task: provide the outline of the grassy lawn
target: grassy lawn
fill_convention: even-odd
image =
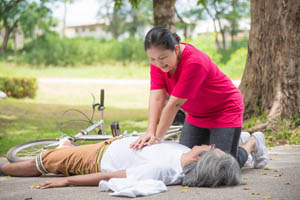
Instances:
[[[57,67],[42,68],[21,66],[5,63],[0,63],[0,74],[4,76],[29,76],[43,78],[45,80],[39,80],[37,95],[34,99],[15,99],[9,98],[4,100],[0,100],[0,156],[5,154],[8,149],[18,144],[37,139],[52,138],[60,136],[60,132],[58,123],[64,111],[71,108],[81,110],[89,116],[91,115],[91,105],[93,101],[91,93],[95,95],[97,101],[99,101],[99,92],[101,88],[105,89],[105,111],[104,116],[108,131],[111,121],[120,121],[121,133],[125,130],[132,131],[143,131],[146,129],[149,88],[150,86],[148,81],[142,81],[137,79],[149,80],[149,67],[145,65],[129,64],[125,66],[121,64],[111,65],[80,67],[71,68]],[[86,127],[88,123],[77,122],[76,123],[68,124],[66,128],[74,133],[81,129]],[[70,112],[64,120],[83,119],[82,115],[75,112]],[[92,79],[113,79],[117,81],[100,82],[96,81],[89,81],[79,78]],[[115,79],[126,79],[133,80],[132,82],[120,81]],[[44,78],[55,78],[55,81],[48,81]],[[76,81],[71,81],[67,78],[76,78]],[[100,119],[97,114],[94,119]]]
[[[148,64],[141,64],[131,63],[124,65],[120,64],[122,63],[110,64],[112,65],[106,64],[94,66],[69,67],[40,67],[24,66],[20,66],[13,64],[8,63],[0,62],[0,74],[3,76],[25,76],[23,75],[34,77],[40,77],[47,78],[51,77],[68,78],[90,78],[113,79],[149,79],[149,71],[150,69]]]
[[[68,82],[67,78],[85,78],[118,79],[122,78],[131,79],[149,79],[149,68],[131,65],[125,67],[121,65],[111,66],[103,66],[72,68],[64,68],[60,67],[52,68],[43,68],[41,69],[16,66],[2,63],[0,66],[0,74],[8,76],[32,76],[42,78],[55,77],[57,81],[51,82],[39,81],[37,95],[34,99],[15,99],[9,98],[4,100],[0,100],[0,155],[6,153],[9,148],[21,143],[32,140],[46,138],[54,138],[60,136],[58,125],[59,120],[64,111],[71,108],[80,110],[90,116],[92,111],[91,107],[93,100],[91,93],[94,93],[97,103],[99,100],[100,89],[105,89],[105,110],[104,115],[108,131],[111,121],[119,121],[122,132],[126,130],[131,131],[143,131],[146,129],[149,88],[149,82],[145,81],[122,82],[94,82],[78,80],[74,82]],[[74,133],[83,128],[87,127],[87,123],[77,123],[68,124],[67,128],[71,129]],[[66,119],[83,119],[82,115],[72,112],[66,116]],[[97,115],[93,119],[100,119]],[[65,81],[59,79],[63,77]]]
[[[19,100],[8,98],[10,99],[0,100],[0,156],[4,156],[8,149],[18,144],[24,143],[24,142],[37,139],[54,138],[60,136],[60,132],[58,127],[58,123],[64,111],[70,108],[79,109],[89,116],[91,115],[91,107],[86,105],[76,105],[74,106],[58,104],[53,104],[30,102],[26,100]],[[131,131],[143,131],[146,129],[147,111],[146,109],[131,109],[107,107],[104,114],[105,116],[106,130],[109,131],[109,126],[112,121],[119,121],[121,132],[126,130]],[[81,129],[86,127],[86,123],[71,123],[73,124],[67,127],[74,130],[70,133],[74,133]],[[74,119],[83,119],[82,115],[72,112],[64,118],[65,120]],[[96,114],[94,118],[95,120],[99,119],[99,114]]]

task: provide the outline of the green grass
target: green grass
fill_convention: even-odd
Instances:
[[[148,64],[144,64],[130,63],[123,65],[120,63],[115,63],[110,65],[106,64],[94,66],[69,67],[41,67],[23,66],[19,66],[15,64],[10,63],[0,62],[0,74],[3,76],[27,76],[43,78],[57,77],[58,78],[90,78],[113,79],[149,79],[149,72],[150,68],[149,68]]]
[[[4,100],[0,100],[0,156],[4,156],[7,151],[12,147],[18,144],[24,143],[24,142],[38,139],[55,138],[61,135],[58,127],[58,123],[64,111],[70,108],[78,109],[90,116],[92,107],[79,105],[75,106],[52,104],[43,104],[32,102],[28,102],[25,100],[18,100],[9,98]],[[105,115],[106,131],[110,130],[109,124],[113,121],[119,121],[121,132],[126,130],[131,131],[143,131],[146,129],[147,121],[147,109],[123,109],[111,107],[107,107],[105,110]],[[86,127],[86,124],[74,123],[67,127],[72,130],[72,133],[77,133],[78,130]],[[76,119],[84,119],[81,115],[73,112],[72,115],[66,115],[65,120]],[[95,120],[99,119],[99,113],[94,118]]]
[[[245,121],[243,126],[243,130],[250,130],[257,125],[267,123],[267,127],[263,128],[262,127],[259,131],[263,132],[265,136],[267,145],[270,146],[282,145],[286,144],[299,145],[300,143],[300,120],[299,115],[297,116],[291,117],[291,119],[287,120],[281,120],[277,119],[274,121],[268,121],[267,117],[264,113],[263,115],[253,117]]]
[[[16,64],[0,62],[0,75],[5,76],[24,76],[24,75],[32,77],[45,78],[82,78],[105,79],[137,79],[150,80],[150,68],[148,63],[129,63],[125,65],[119,63],[115,63],[110,65],[106,64],[94,66],[67,67],[44,67],[22,66],[16,65]],[[227,66],[219,65],[220,70],[233,80],[237,80],[241,79],[244,70],[244,66],[237,65],[233,65]]]

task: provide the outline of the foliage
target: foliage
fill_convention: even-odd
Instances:
[[[0,2],[0,24],[3,24],[3,28],[5,29],[5,35],[3,39],[1,50],[4,53],[6,50],[6,46],[11,33],[19,28],[23,31],[25,37],[29,38],[33,38],[35,33],[37,27],[40,32],[48,32],[51,27],[55,25],[55,23],[51,15],[51,11],[49,5],[56,0],[45,0],[37,1],[21,0],[11,1],[5,0]]]
[[[242,76],[246,63],[248,49],[244,47],[242,47],[234,52],[234,53],[230,55],[230,58],[228,62],[221,68],[224,73],[228,76],[234,79],[238,79]]]
[[[36,94],[37,90],[37,82],[36,78],[18,77],[0,77],[0,90],[4,92],[9,96],[17,98],[22,98],[27,97],[34,98]]]
[[[143,0],[137,2],[136,5],[134,1],[130,1],[131,5],[126,1],[107,0],[105,1],[101,1],[101,5],[97,15],[99,19],[108,19],[108,25],[106,31],[111,33],[114,39],[118,39],[126,37],[128,32],[130,37],[143,37],[143,31],[140,31],[148,24],[152,24],[152,16],[153,14],[152,9],[152,5],[151,1]]]
[[[268,146],[280,145],[287,144],[300,144],[300,133],[299,122],[299,116],[295,116],[291,117],[292,118],[288,120],[284,120],[276,119],[268,120],[268,119],[267,115],[263,113],[263,115],[259,116],[255,116],[245,121],[243,126],[243,130],[251,132],[258,131],[259,131],[263,132],[266,138],[266,142]]]
[[[48,34],[39,37],[35,40],[26,44],[22,50],[18,59],[18,63],[27,63],[33,65],[71,66],[82,65],[91,65],[97,63],[107,63],[113,61],[117,61],[128,62],[133,61],[140,62],[146,60],[146,55],[143,49],[143,43],[141,40],[133,38],[129,38],[119,42],[115,40],[102,40],[91,38],[61,38],[57,35],[52,34]]]
[[[230,47],[229,47],[226,49],[220,49],[218,50],[222,55],[221,63],[227,63],[231,58],[232,54],[234,54],[238,49],[243,48],[248,48],[248,42],[249,38],[247,37],[243,37],[242,39],[238,40],[234,40]]]
[[[215,27],[219,27],[215,31],[219,30],[222,34],[223,41],[226,41],[225,33],[228,32],[231,36],[232,43],[234,40],[234,36],[240,32],[239,27],[238,20],[245,18],[250,18],[250,2],[247,0],[241,0],[237,1],[229,0],[198,0],[197,4],[202,6],[199,8],[194,8],[199,11],[200,15],[196,13],[196,16],[204,18],[204,13],[213,20]],[[221,49],[225,49],[226,42],[222,43],[222,48],[217,38],[216,37],[217,46]],[[226,25],[226,22],[220,19],[225,19],[230,23]]]
[[[215,64],[219,66],[222,63],[220,63],[222,56],[218,51],[218,50],[214,44],[215,44],[214,39],[214,35],[212,34],[204,34],[206,35],[201,35],[197,38],[195,40],[187,39],[184,41],[191,44],[205,53],[210,57]]]

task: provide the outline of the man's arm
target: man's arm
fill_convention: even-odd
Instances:
[[[43,183],[38,186],[37,187],[37,188],[42,189],[58,187],[63,187],[72,185],[81,186],[97,186],[101,180],[108,180],[111,178],[126,178],[126,170],[119,170],[121,171],[110,172],[106,172],[96,173],[84,175],[71,176],[67,177],[50,179]]]

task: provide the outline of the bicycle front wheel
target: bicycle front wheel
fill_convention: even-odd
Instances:
[[[54,149],[58,147],[59,143],[59,141],[54,139],[46,139],[44,140],[37,140],[24,143],[16,146],[10,149],[7,154],[7,158],[9,162],[17,162],[34,159],[37,156],[43,151]]]

